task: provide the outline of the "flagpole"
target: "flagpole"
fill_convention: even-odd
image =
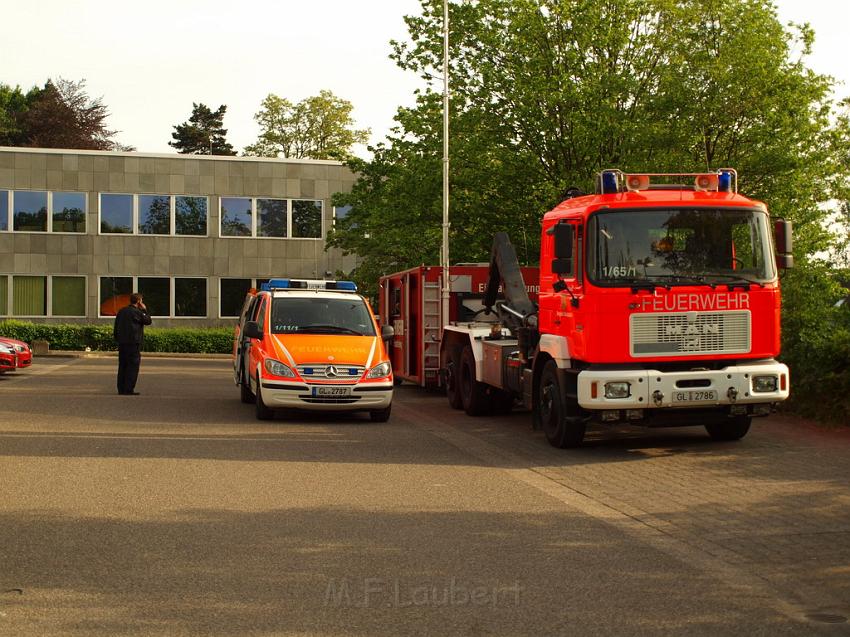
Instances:
[[[443,80],[444,84],[443,99],[443,157],[442,161],[443,173],[443,193],[442,248],[441,252],[442,280],[442,326],[448,323],[449,319],[450,295],[449,222],[449,21],[448,0],[443,0],[443,44],[444,48],[443,65]]]

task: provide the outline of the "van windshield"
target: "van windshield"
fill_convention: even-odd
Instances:
[[[684,208],[601,212],[592,216],[589,227],[588,275],[595,284],[614,286],[644,282],[661,285],[687,285],[696,283],[719,284],[740,280],[760,283],[772,279],[775,275],[766,213],[753,209]]]
[[[326,298],[318,297],[275,298],[272,305],[271,328],[272,333],[283,334],[330,334],[375,336],[375,332],[371,314],[363,300],[355,295],[350,298]]]

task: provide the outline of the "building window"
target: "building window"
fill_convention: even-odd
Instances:
[[[352,205],[346,205],[344,206],[338,206],[333,208],[333,225],[336,226],[337,221],[341,220],[347,217],[350,213],[352,209]]]
[[[175,307],[174,316],[179,317],[197,317],[202,318],[207,316],[207,283],[205,278],[175,278],[175,284],[174,305]]]
[[[45,276],[12,276],[13,292],[13,315],[22,317],[47,316],[47,289]]]
[[[221,236],[248,237],[252,236],[252,200],[249,198],[221,198]]]
[[[138,195],[138,234],[167,235],[171,234],[171,222],[170,197],[165,195]]]
[[[13,191],[14,231],[39,232],[47,232],[47,191]]]
[[[207,279],[202,277],[180,278],[158,277],[100,277],[100,317],[116,316],[118,310],[129,304],[129,296],[135,289],[144,296],[144,302],[151,316],[165,318],[189,317],[207,318]]]
[[[138,277],[136,289],[144,296],[144,302],[151,316],[160,317],[166,317],[170,316],[171,295],[171,280],[167,277]]]
[[[287,237],[288,211],[288,201],[284,199],[257,199],[257,236],[262,237]]]
[[[53,192],[51,196],[52,224],[51,232],[86,233],[86,193],[72,192]]]
[[[9,205],[10,191],[0,190],[0,231],[7,231],[9,228]]]
[[[100,229],[101,233],[114,233],[133,234],[133,195],[125,194],[100,194]]]
[[[51,276],[51,316],[85,317],[86,313],[86,277],[72,276]]]
[[[219,298],[219,318],[239,318],[245,298],[248,292],[252,287],[252,279],[220,279]]]
[[[175,199],[175,234],[180,235],[196,235],[205,236],[207,232],[208,205],[206,197],[182,196],[177,196]]]
[[[292,232],[291,236],[295,238],[321,238],[322,234],[322,217],[323,201],[301,200],[294,200],[292,203]]]
[[[8,294],[9,290],[8,285],[8,276],[0,276],[0,316],[8,316]]]
[[[129,304],[130,296],[133,291],[133,277],[100,277],[100,303],[99,316],[115,316],[119,310]]]

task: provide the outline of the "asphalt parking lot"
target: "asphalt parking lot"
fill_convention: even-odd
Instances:
[[[474,420],[449,409],[444,397],[407,386],[398,389],[390,422],[376,425],[363,416],[284,415],[262,423],[240,402],[225,360],[143,359],[137,397],[116,395],[114,358],[48,359],[38,359],[30,370],[0,377],[0,635],[475,635],[634,634],[850,635],[850,429],[828,430],[780,416],[756,422],[749,436],[739,443],[712,443],[701,429],[594,431],[583,449],[558,451],[531,429],[528,414]]]

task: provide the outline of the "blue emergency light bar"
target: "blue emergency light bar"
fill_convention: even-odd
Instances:
[[[617,169],[607,169],[600,172],[597,176],[597,194],[611,194],[629,191],[634,192],[653,189],[692,189],[696,191],[708,192],[712,191],[730,193],[737,193],[737,172],[731,168],[724,168],[712,173],[657,173],[627,174]],[[693,179],[693,187],[668,183],[661,183],[651,184],[652,178],[659,178],[668,179],[672,177],[685,177]]]
[[[267,282],[261,284],[260,289],[263,291],[268,291],[288,289],[311,289],[315,290],[322,289],[347,292],[356,292],[357,288],[355,283],[350,281],[301,280],[286,279],[283,278],[279,279],[271,279]]]

